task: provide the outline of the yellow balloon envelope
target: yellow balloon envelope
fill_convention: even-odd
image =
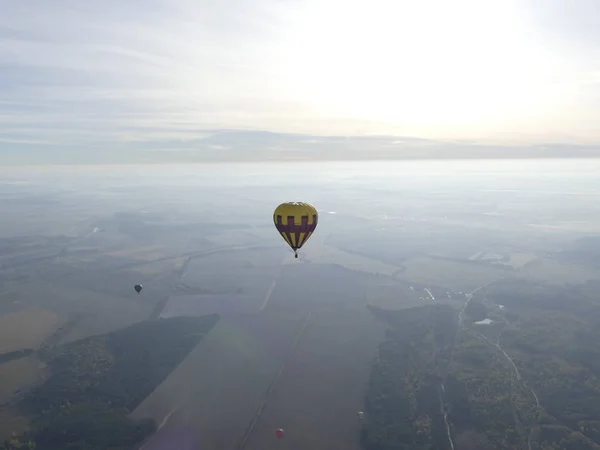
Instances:
[[[299,202],[289,202],[280,204],[275,210],[273,217],[274,222],[277,229],[289,246],[294,250],[296,259],[298,257],[297,252],[306,242],[310,237],[316,228],[318,221],[318,213],[315,207],[307,203]]]

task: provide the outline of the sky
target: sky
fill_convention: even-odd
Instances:
[[[155,150],[176,151],[180,142],[196,142],[218,129],[256,130],[336,136],[384,135],[515,144],[569,143],[587,145],[600,145],[600,2],[596,0],[366,0],[101,0],[0,0],[0,154],[26,154],[34,159],[58,149],[74,151],[140,148],[147,144]]]

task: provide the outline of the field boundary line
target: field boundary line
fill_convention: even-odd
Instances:
[[[299,345],[300,340],[306,329],[312,317],[312,311],[311,311],[296,337],[292,347],[286,356],[276,376],[271,383],[267,392],[263,399],[263,401],[260,406],[251,423],[245,434],[239,449],[240,450],[244,449],[250,436],[268,401],[269,397],[275,388],[278,381],[283,373],[288,362],[294,355]]]

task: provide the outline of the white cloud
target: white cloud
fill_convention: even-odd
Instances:
[[[456,139],[484,139],[532,142],[568,139],[577,142],[600,142],[600,30],[591,11],[597,0],[581,0],[572,2],[499,0],[353,1],[329,0],[232,0],[226,3],[216,0],[147,0],[84,2],[76,0],[0,0],[0,142],[80,144],[200,138],[203,130],[221,128],[257,129],[325,135],[386,134]]]

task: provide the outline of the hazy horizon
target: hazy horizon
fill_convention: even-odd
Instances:
[[[0,163],[8,165],[47,165],[132,164],[174,164],[256,162],[287,162],[413,160],[477,160],[593,158],[600,158],[600,146],[591,146],[560,144],[551,144],[530,146],[481,144],[476,142],[432,140],[406,137],[382,136],[318,136],[257,131],[219,130],[205,133],[203,137],[190,139],[137,143],[116,143],[107,147],[98,145],[85,148],[67,147],[43,150],[31,148],[26,152],[20,147],[0,153]]]

